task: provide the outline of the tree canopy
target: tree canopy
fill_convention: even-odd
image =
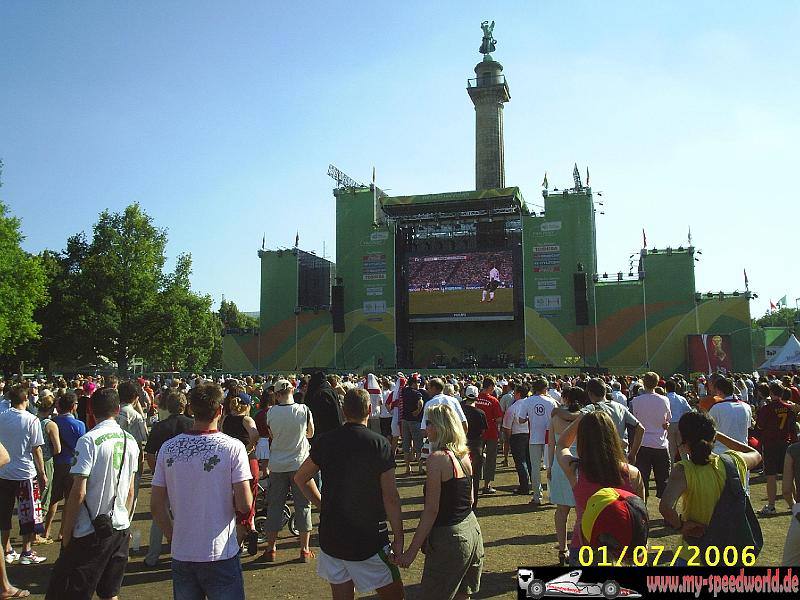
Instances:
[[[786,307],[781,307],[780,309],[767,312],[762,317],[753,320],[755,325],[761,327],[790,327],[800,319],[800,312],[794,308]]]
[[[233,301],[227,301],[222,299],[218,315],[225,328],[234,329],[248,329],[258,327],[258,320],[255,318],[240,311],[237,306]]]
[[[156,370],[201,370],[207,367],[214,351],[221,345],[221,322],[212,309],[212,297],[193,293],[190,281],[192,263],[190,254],[178,255],[173,273],[165,273],[167,232],[159,228],[137,203],[118,213],[103,210],[93,228],[90,240],[83,232],[71,236],[62,252],[45,251],[37,258],[42,274],[40,290],[49,292],[50,301],[38,308],[32,319],[42,331],[41,340],[17,349],[17,353],[50,368],[53,364],[78,366],[104,359],[116,362],[119,372],[126,375],[132,358],[139,358]]]
[[[37,338],[41,327],[34,318],[34,311],[47,300],[47,278],[40,257],[30,255],[21,248],[21,243],[24,239],[20,231],[20,222],[16,217],[10,216],[7,207],[0,201],[0,353],[9,354],[26,342]]]
[[[25,252],[20,245],[24,238],[21,233],[19,219],[10,215],[7,206],[0,200],[0,354],[10,355],[21,345],[38,337],[41,325],[34,319],[34,311],[47,300],[47,278],[40,259]],[[2,187],[2,177],[3,163],[0,159],[0,187]]]

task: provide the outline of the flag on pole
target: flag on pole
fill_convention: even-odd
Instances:
[[[264,235],[262,237],[262,242],[261,249],[264,250],[265,248],[265,232]]]
[[[643,237],[643,248],[647,248],[647,243],[646,234],[644,229],[644,227],[642,231]]]
[[[542,187],[547,190],[549,187],[547,175],[547,172],[545,172],[544,177],[542,184]]]
[[[775,310],[777,307],[770,299],[770,310]]]
[[[588,166],[587,165],[586,174],[586,186],[589,187],[590,183],[590,178]]]
[[[297,231],[295,241],[295,247],[296,249],[299,245],[299,231]]]
[[[376,171],[375,166],[373,166],[372,173],[372,181],[373,185],[375,184],[376,180]]]
[[[692,240],[691,227],[689,227],[688,234],[688,242],[689,246],[692,246]]]
[[[748,277],[746,271],[746,269],[744,269],[744,277],[745,289],[748,290],[749,288],[749,282]]]
[[[785,308],[787,305],[787,296],[785,295],[778,301],[778,305]]]

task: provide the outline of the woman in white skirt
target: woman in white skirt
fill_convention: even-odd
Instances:
[[[271,387],[263,392],[259,404],[259,412],[255,415],[254,419],[259,436],[255,451],[255,458],[259,461],[260,478],[262,479],[268,475],[268,463],[270,455],[269,429],[266,418],[268,409],[274,404],[274,391]]]

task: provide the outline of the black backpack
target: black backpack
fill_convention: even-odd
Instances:
[[[753,555],[757,557],[763,546],[763,538],[762,531],[749,499],[744,490],[744,486],[733,459],[725,454],[719,456],[723,463],[726,473],[726,479],[718,502],[715,507],[710,521],[703,535],[698,538],[687,538],[687,542],[698,547],[700,551],[699,557],[702,561],[706,555],[706,549],[714,545],[721,553],[726,547],[733,546],[739,550],[739,566],[742,562],[741,557],[743,549],[748,546],[753,547]]]

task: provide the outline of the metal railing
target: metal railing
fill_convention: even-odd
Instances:
[[[469,88],[485,87],[497,85],[503,85],[506,83],[505,76],[501,74],[497,75],[485,75],[467,80]]]

